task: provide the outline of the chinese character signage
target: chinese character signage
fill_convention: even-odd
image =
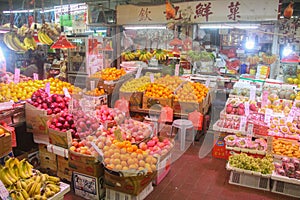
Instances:
[[[177,3],[172,4],[169,2],[163,5],[149,6],[121,5],[117,6],[117,25],[138,24],[142,25],[147,24],[164,24],[172,21],[193,23],[216,22],[227,22],[250,21],[266,21],[277,20],[278,14],[278,8],[279,0],[227,0],[219,1],[214,0],[210,1],[197,1]]]

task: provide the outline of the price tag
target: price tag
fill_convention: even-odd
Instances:
[[[287,119],[288,122],[293,122],[294,119],[297,113],[297,108],[293,106],[290,111],[288,116]]]
[[[121,129],[118,129],[114,131],[114,133],[115,139],[119,141],[123,141],[122,134],[120,130]]]
[[[139,67],[136,74],[135,78],[138,79],[136,78],[140,78],[142,70],[142,67]]]
[[[273,137],[272,136],[268,136],[267,139],[267,153],[272,153],[273,147]]]
[[[34,80],[38,80],[38,74],[37,73],[33,73],[33,78]]]
[[[240,131],[245,131],[246,129],[246,124],[247,118],[244,116],[241,117],[240,126]]]
[[[270,120],[273,113],[273,110],[271,109],[266,109],[265,113],[265,117],[264,122],[268,124],[270,123]]]
[[[46,83],[45,90],[45,91],[49,96],[50,94],[50,83],[48,83],[50,82]]]
[[[265,107],[267,104],[268,99],[269,91],[263,91],[262,98],[262,107]]]
[[[245,108],[245,114],[247,117],[250,113],[249,106],[250,108],[249,102],[245,102],[244,104]]]
[[[90,86],[91,90],[94,90],[95,88],[95,81],[90,81]]]
[[[71,96],[67,88],[64,87],[63,90],[65,96],[69,98],[71,98]]]
[[[209,88],[210,83],[210,79],[207,79],[205,83],[205,86]]]
[[[94,148],[96,152],[100,155],[100,158],[97,159],[101,162],[102,162],[104,155],[101,149],[99,149],[97,145],[93,142],[91,142],[92,147]]]
[[[151,73],[150,76],[150,82],[153,83],[154,83],[154,74]]]
[[[72,113],[74,108],[74,102],[73,98],[71,98],[68,105],[68,109],[69,113]]]
[[[251,86],[250,89],[250,100],[255,100],[256,98],[256,87],[255,86]]]
[[[178,76],[179,76],[179,70],[180,66],[181,65],[177,64],[175,66],[175,74],[173,75]]]
[[[14,81],[15,83],[19,83],[20,81],[20,70],[21,69],[17,68],[16,67],[14,77]]]
[[[247,129],[247,135],[253,136],[251,135],[253,135],[253,131],[254,125],[249,123]]]
[[[5,200],[9,199],[9,192],[8,191],[1,180],[0,181],[0,195],[1,199]]]

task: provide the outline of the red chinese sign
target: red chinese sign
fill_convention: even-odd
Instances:
[[[208,19],[208,16],[214,13],[212,12],[211,11],[211,4],[210,2],[208,3],[199,3],[196,7],[194,19],[198,18],[199,17],[205,17],[207,23]]]
[[[212,1],[193,1],[177,3],[173,4],[167,0],[166,4],[160,5],[146,6],[124,5],[117,5],[117,25],[134,24],[144,25],[145,23],[150,24],[165,24],[171,21],[184,23],[185,22],[191,23],[214,22],[231,22],[240,20],[243,21],[264,21],[277,20],[278,14],[278,0],[228,0],[216,1],[210,0]]]
[[[235,2],[230,2],[230,5],[228,6],[230,14],[228,15],[227,16],[229,20],[231,20],[235,21],[236,19],[242,17],[239,14],[239,8],[240,4],[237,0],[237,2],[233,3]]]

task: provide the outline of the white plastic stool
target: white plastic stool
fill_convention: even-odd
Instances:
[[[194,142],[195,134],[194,127],[192,121],[183,119],[178,119],[173,121],[171,131],[171,135],[172,137],[173,127],[176,128],[180,129],[179,133],[180,143],[180,150],[183,151],[185,150],[185,146],[186,134],[187,129],[192,129],[192,141],[194,145]]]

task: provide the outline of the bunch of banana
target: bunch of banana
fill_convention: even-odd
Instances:
[[[134,53],[129,51],[130,52],[124,52],[121,54],[123,58],[127,61],[130,61],[135,60],[136,57]]]
[[[33,50],[37,49],[37,44],[35,40],[32,36],[27,36],[23,39],[25,40],[23,41],[25,45],[28,50],[30,49]]]
[[[14,33],[10,32],[9,32],[5,34],[3,40],[7,47],[12,50],[18,52],[23,52],[27,51],[27,49],[25,45],[24,45]]]
[[[53,40],[44,32],[40,30],[39,32],[38,30],[38,38],[41,43],[49,45],[53,44]]]
[[[139,60],[141,61],[145,61],[143,62],[150,60],[153,56],[151,52],[144,50],[140,52]]]
[[[24,37],[25,35],[26,37],[26,34],[30,32],[30,30],[28,26],[24,24],[22,27],[17,29],[17,34]]]
[[[154,50],[155,57],[157,60],[162,61],[167,59],[167,56],[163,50],[159,49],[158,48],[155,52]]]
[[[258,56],[256,55],[254,56],[248,56],[246,60],[246,62],[249,62],[251,64],[249,65],[254,65],[258,64],[260,60]]]
[[[270,65],[274,63],[277,59],[277,56],[275,55],[270,55],[270,56],[265,54],[264,52],[262,55],[262,59],[265,64]]]

